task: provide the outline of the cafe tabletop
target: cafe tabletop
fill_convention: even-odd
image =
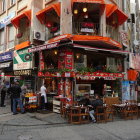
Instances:
[[[115,107],[125,107],[127,105],[125,104],[111,104]]]

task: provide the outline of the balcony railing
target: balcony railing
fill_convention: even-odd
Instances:
[[[120,36],[119,29],[111,26],[109,25],[107,25],[106,31],[107,37],[109,37],[114,40],[120,42]]]
[[[26,28],[24,32],[21,33],[21,37],[17,37],[16,35],[15,39],[15,45],[17,45],[23,42],[31,40],[30,39],[30,28]]]
[[[86,35],[94,35],[95,36],[100,35],[100,25],[98,23],[88,22],[73,22],[73,34]]]

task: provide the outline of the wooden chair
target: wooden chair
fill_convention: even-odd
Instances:
[[[80,114],[81,118],[80,119],[81,123],[89,123],[89,108],[87,107],[81,107]]]
[[[97,123],[102,122],[106,122],[106,107],[102,106],[98,106],[96,109],[96,113],[95,114]]]
[[[112,106],[107,106],[106,109],[106,121],[113,121],[114,119],[114,110]]]
[[[61,102],[60,111],[61,117],[67,118],[68,117],[69,109],[67,106],[66,102]]]
[[[70,107],[70,111],[68,115],[68,122],[71,123],[76,124],[80,124],[81,122],[81,117],[80,113],[81,111],[80,107]]]
[[[137,105],[127,105],[126,107],[125,105],[124,114],[124,119],[127,119],[125,120],[130,119],[134,119],[134,117],[138,118],[138,109]]]
[[[134,118],[138,119],[138,114],[139,116],[138,112],[139,114],[138,107],[137,105],[131,105],[133,116],[133,120]]]

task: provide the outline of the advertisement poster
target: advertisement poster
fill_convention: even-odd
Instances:
[[[45,65],[44,61],[44,57],[42,53],[42,51],[40,51],[40,70],[44,70]]]
[[[71,52],[63,51],[59,53],[59,57],[58,66],[59,69],[64,69],[64,68],[72,70],[73,68],[73,53]]]
[[[130,87],[130,100],[135,100],[136,98],[135,83],[135,81],[129,81]]]
[[[122,101],[129,100],[130,100],[130,86],[129,81],[122,81]]]
[[[14,51],[14,57],[13,62],[14,66],[13,69],[16,70],[28,69],[32,69],[32,53],[30,53],[28,52],[28,48],[23,49]]]
[[[71,69],[72,71],[73,67],[73,53],[71,52],[66,52],[65,55],[65,68],[67,69]]]

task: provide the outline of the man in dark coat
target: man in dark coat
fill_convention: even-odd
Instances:
[[[7,89],[5,85],[4,84],[1,90],[1,107],[5,107],[4,103],[5,101],[6,91]]]
[[[14,86],[11,87],[11,91],[13,100],[13,115],[16,115],[17,113],[16,104],[18,103],[20,107],[21,113],[24,113],[24,110],[22,102],[20,98],[21,91],[21,87],[19,86],[19,82],[15,82]]]
[[[96,120],[94,116],[95,112],[96,112],[96,108],[99,106],[103,106],[103,101],[100,99],[98,94],[95,95],[95,100],[91,102],[93,103],[91,103],[92,109],[89,113],[90,116],[93,122],[96,122]],[[102,111],[102,110],[101,109],[101,111]]]

